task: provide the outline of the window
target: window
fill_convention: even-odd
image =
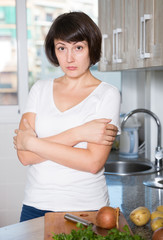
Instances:
[[[0,104],[7,105],[15,105],[18,103],[17,94],[17,46],[16,41],[17,43],[16,34],[16,21],[15,8],[15,4],[12,5],[14,6],[7,6],[0,7],[0,50],[1,54],[0,63]]]
[[[8,1],[0,0],[0,50],[1,54],[0,63],[0,122],[16,122],[19,120],[21,111],[26,99],[28,92],[28,85],[26,82],[28,81],[27,74],[27,65],[26,42],[26,15],[25,0],[12,0]]]
[[[52,22],[53,20],[53,14],[51,13],[46,13],[46,21],[49,22],[47,21]]]

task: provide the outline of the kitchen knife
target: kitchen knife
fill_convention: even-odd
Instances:
[[[87,227],[90,225],[92,225],[92,228],[93,232],[99,235],[106,236],[108,232],[108,229],[105,229],[97,226],[90,221],[87,220],[80,217],[76,216],[72,214],[66,213],[64,216],[65,219],[75,223],[80,223]]]

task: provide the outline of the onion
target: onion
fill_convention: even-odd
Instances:
[[[110,229],[116,227],[118,228],[118,222],[119,212],[119,208],[115,208],[107,206],[105,206],[98,210],[97,214],[96,215],[96,225],[102,228]]]
[[[162,240],[163,238],[163,227],[159,228],[158,229],[154,231],[152,238],[152,240]]]

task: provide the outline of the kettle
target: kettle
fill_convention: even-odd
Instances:
[[[135,117],[131,117],[127,123],[126,123],[124,128],[122,130],[120,137],[120,143],[119,152],[119,156],[123,158],[138,158],[138,151],[139,143],[138,130],[141,124],[138,121]]]

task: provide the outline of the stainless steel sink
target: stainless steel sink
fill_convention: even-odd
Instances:
[[[142,160],[135,160],[131,159],[129,160],[111,161],[106,162],[105,167],[105,174],[112,175],[136,175],[149,174],[157,172],[161,170],[162,169],[157,170],[157,169],[155,166],[155,165],[148,161]]]
[[[160,176],[161,177],[157,176],[159,177],[154,177],[156,178],[151,180],[145,181],[143,183],[144,185],[150,187],[156,188],[163,189],[163,178]]]

